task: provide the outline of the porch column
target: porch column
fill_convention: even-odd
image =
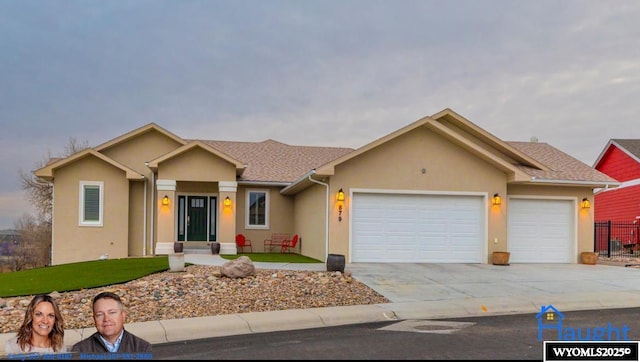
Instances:
[[[157,241],[155,251],[156,255],[173,253],[173,246],[175,239],[175,224],[174,220],[176,200],[176,180],[158,179],[156,182],[156,198],[155,202],[156,208],[156,230],[157,234],[156,239]],[[167,206],[162,202],[166,195],[167,199]]]
[[[219,213],[220,217],[219,222],[219,236],[218,241],[221,245],[220,254],[224,254],[233,255],[237,254],[237,250],[235,242],[236,228],[236,211],[238,207],[242,207],[242,205],[238,205],[236,201],[237,182],[233,181],[219,181]],[[228,196],[231,202],[230,206],[225,206],[225,200]]]

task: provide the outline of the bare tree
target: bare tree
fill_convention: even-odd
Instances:
[[[26,214],[16,221],[14,226],[23,241],[18,246],[14,245],[9,264],[9,269],[15,271],[29,268],[45,266],[50,263],[52,228],[53,184],[38,178],[31,172],[20,170],[19,174],[21,186],[37,215]],[[50,151],[43,160],[36,164],[36,169],[43,167],[49,163],[61,158],[68,157],[89,147],[87,141],[79,142],[74,138],[70,138],[62,155],[58,158],[52,157]]]
[[[19,174],[21,186],[32,206],[37,212],[39,221],[43,223],[51,224],[53,200],[53,185],[46,181],[38,178],[31,172],[26,172],[20,169]],[[61,157],[57,158],[52,156],[50,150],[42,161],[36,164],[36,169],[46,166],[49,163],[55,161],[60,158],[68,157],[89,147],[87,141],[80,142],[71,136]]]
[[[9,258],[5,258],[4,262],[8,270],[15,271],[46,266],[50,264],[50,251],[51,229],[48,225],[38,222],[35,216],[28,214],[24,214],[14,223],[14,227],[18,232],[20,241],[10,246],[10,253]]]

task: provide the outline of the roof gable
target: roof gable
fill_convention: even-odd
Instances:
[[[48,180],[52,180],[56,170],[66,166],[81,159],[88,157],[95,157],[121,170],[125,173],[127,179],[138,180],[144,179],[144,176],[132,169],[115,161],[112,159],[92,149],[87,149],[63,159],[59,159],[50,163],[34,172],[35,176]]]
[[[228,162],[233,165],[236,169],[236,173],[239,174],[244,170],[245,166],[243,163],[216,149],[211,147],[203,142],[196,140],[197,141],[192,141],[162,156],[150,161],[149,162],[148,166],[150,169],[157,170],[159,164],[164,161],[176,157],[196,148],[200,148],[207,152]]]
[[[605,157],[614,147],[620,150],[625,153],[631,158],[640,164],[640,139],[610,139],[594,162],[593,167],[599,169]]]
[[[516,167],[516,163],[539,169],[546,170],[546,166],[522,152],[477,126],[448,108],[432,116],[420,119],[398,130],[380,138],[362,147],[347,155],[323,165],[317,169],[317,173],[323,175],[333,175],[336,166],[370,150],[380,146],[402,135],[412,131],[419,127],[426,127],[493,164],[510,175],[510,181],[526,181],[530,178],[520,169]]]
[[[504,171],[507,176],[507,181],[511,183],[539,183],[561,185],[576,185],[596,187],[615,187],[620,184],[614,179],[602,173],[561,151],[545,143],[529,142],[513,142],[503,141],[455,112],[448,108],[429,117],[425,117],[341,157],[319,167],[313,172],[321,176],[330,176],[334,174],[336,166],[419,127],[426,127]],[[304,188],[304,185],[292,185],[283,192],[293,192],[297,189]],[[306,174],[297,182],[306,183],[311,182],[305,180]]]
[[[93,148],[95,150],[99,152],[103,152],[105,150],[128,141],[139,136],[139,135],[153,131],[156,131],[164,135],[182,145],[186,144],[186,141],[165,129],[154,123],[150,123],[146,125],[129,132],[97,146]]]

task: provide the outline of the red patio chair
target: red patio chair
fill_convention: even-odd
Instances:
[[[247,239],[246,238],[243,234],[238,234],[236,237],[236,244],[242,254],[244,247],[249,247],[251,253],[252,251],[252,247],[251,240]]]
[[[295,249],[297,245],[299,238],[298,234],[295,234],[292,239],[288,240],[285,240],[282,245],[281,253],[291,253],[295,252]]]

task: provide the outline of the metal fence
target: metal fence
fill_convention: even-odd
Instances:
[[[620,221],[596,221],[594,224],[594,251],[598,253],[602,256],[611,257],[635,257],[640,256],[640,224],[636,221],[632,222]]]

